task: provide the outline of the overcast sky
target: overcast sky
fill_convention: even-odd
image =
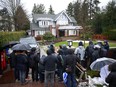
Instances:
[[[52,6],[52,7],[55,12],[55,14],[56,14],[62,11],[63,10],[65,10],[70,2],[77,1],[75,0],[21,0],[22,3],[24,7],[24,10],[25,8],[29,15],[30,14],[31,14],[34,4],[34,3],[39,4],[44,4],[46,10],[47,12],[50,6],[51,4]],[[102,3],[100,3],[100,7],[107,5],[108,2],[112,0],[98,0]]]

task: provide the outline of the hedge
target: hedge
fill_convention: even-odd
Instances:
[[[0,32],[0,47],[2,47],[2,46],[10,41],[19,41],[20,38],[26,36],[26,33],[23,31],[19,31],[21,32]]]
[[[107,35],[109,40],[116,40],[116,29],[103,33],[106,35]]]

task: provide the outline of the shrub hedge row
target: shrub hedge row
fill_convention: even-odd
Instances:
[[[16,32],[0,32],[0,47],[2,47],[2,46],[10,41],[19,41],[20,38],[25,36],[27,34],[23,31],[18,32],[20,31]]]
[[[107,35],[109,40],[116,40],[116,29],[109,31],[106,33],[104,34]]]

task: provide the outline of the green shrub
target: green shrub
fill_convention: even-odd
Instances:
[[[53,36],[51,32],[47,32],[43,35],[43,39],[48,41],[52,41],[55,40],[55,36],[54,35]]]
[[[113,29],[113,30],[105,32],[104,34],[107,35],[109,40],[116,40],[116,29]]]
[[[27,34],[23,31],[19,31],[21,32],[0,32],[0,46],[1,48],[4,44],[9,42],[10,41],[19,41],[20,38],[25,36]]]

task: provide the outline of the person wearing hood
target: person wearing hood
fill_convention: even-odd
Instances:
[[[68,74],[66,83],[66,87],[77,87],[77,83],[75,74],[76,66],[76,65],[78,61],[78,59],[74,53],[74,50],[72,49],[68,49],[67,53],[68,51],[68,55],[66,55],[65,59],[66,57],[65,66],[65,70],[67,73]]]
[[[90,65],[92,62],[92,54],[94,51],[94,45],[92,41],[89,41],[89,45],[87,46],[85,50],[86,56],[86,63],[88,70],[90,66]]]
[[[109,68],[109,71],[111,71],[108,76],[107,76],[105,80],[109,85],[108,87],[116,87],[116,62],[111,64],[110,64],[108,68]]]
[[[95,45],[94,46],[94,52],[92,54],[92,62],[99,58],[100,58],[100,49],[101,47],[97,44]]]
[[[85,58],[84,60],[85,54],[85,49],[83,45],[83,42],[80,41],[78,44],[78,47],[75,49],[74,54],[76,54],[80,61],[80,63],[84,68],[85,66]]]
[[[63,55],[65,55],[65,57],[68,53],[67,52],[68,48],[67,48],[66,44],[64,44],[62,45]]]
[[[43,87],[54,87],[54,80],[55,76],[54,78],[55,74],[56,66],[58,61],[55,55],[52,55],[52,52],[49,48],[47,51],[47,55],[44,60],[43,63],[43,64],[45,68],[45,75],[44,73],[45,77],[45,81],[44,79],[45,86]],[[49,81],[50,81],[50,85],[48,86]]]
[[[49,49],[49,51],[50,49],[52,53],[55,53],[55,48],[53,44],[50,44]]]
[[[32,80],[35,81],[39,81],[38,74],[38,66],[39,68],[38,64],[40,60],[40,52],[39,54],[37,50],[34,46],[32,49],[31,47],[31,52],[29,54],[29,59],[28,57],[29,63],[29,65],[32,70]]]

